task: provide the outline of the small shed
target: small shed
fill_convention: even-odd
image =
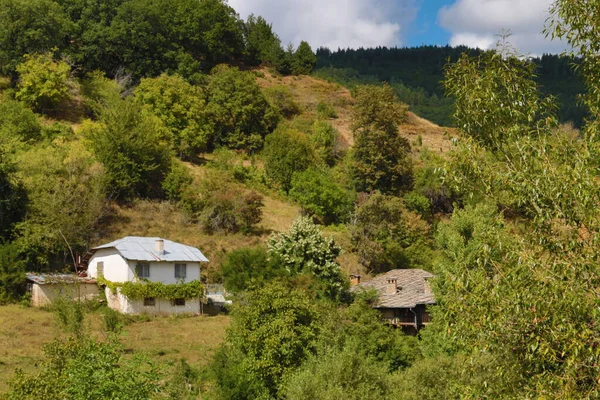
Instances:
[[[83,301],[92,299],[99,295],[99,290],[95,279],[87,277],[82,277],[72,274],[44,274],[28,273],[27,276],[28,289],[32,297],[32,305],[36,307],[48,306],[56,299],[62,297]]]

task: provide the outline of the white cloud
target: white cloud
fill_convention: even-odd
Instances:
[[[398,46],[402,44],[401,38],[403,31],[416,15],[416,0],[229,0],[229,4],[245,19],[250,14],[260,15],[273,24],[274,30],[281,39],[284,46],[290,42],[296,45],[302,40],[308,41],[314,50],[322,45],[334,50],[338,48],[350,48],[384,46]]]
[[[438,14],[438,23],[451,32],[450,45],[466,45],[486,49],[493,48],[499,39],[498,34],[507,29],[511,35],[508,40],[520,53],[525,54],[539,55],[546,52],[551,53],[557,53],[567,49],[563,42],[547,40],[542,33],[546,20],[549,16],[549,9],[553,0],[457,0],[452,4],[441,8]]]

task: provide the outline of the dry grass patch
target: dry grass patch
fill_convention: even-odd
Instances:
[[[230,323],[230,316],[221,315],[219,316],[173,317],[158,317],[145,322],[133,322],[125,327],[120,339],[126,349],[146,353],[158,364],[174,362],[184,358],[191,366],[198,367],[207,365],[211,360],[214,353],[225,337],[225,333]],[[41,309],[24,307],[16,305],[0,306],[0,394],[8,390],[8,382],[17,368],[33,373],[43,357],[44,345],[57,337],[64,335],[57,324],[55,314]],[[88,334],[102,338],[104,334],[100,314],[96,312],[87,315],[85,324]]]

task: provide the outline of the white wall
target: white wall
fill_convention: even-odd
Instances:
[[[50,305],[55,300],[60,297],[83,301],[90,300],[96,297],[99,293],[98,286],[94,283],[57,283],[41,285],[33,282],[31,291],[32,297],[32,305],[35,307],[40,307]]]
[[[97,263],[101,261],[104,262],[104,275],[105,279],[115,282],[122,282],[134,280],[137,261],[126,261],[115,248],[97,250],[91,258],[88,264],[88,276],[97,278]],[[175,262],[150,262],[150,281],[159,282],[169,284],[180,283],[180,279],[175,278]],[[196,262],[184,262],[187,266],[185,283],[195,280],[200,280],[200,263]]]
[[[95,252],[88,262],[88,276],[95,278],[98,278],[97,267],[97,262],[104,262],[104,275],[105,279],[115,282],[124,282],[133,279],[134,273],[130,269],[129,265],[125,259],[120,254],[117,250],[113,248],[107,249],[100,249]]]
[[[144,306],[144,300],[131,300],[121,294],[117,289],[117,293],[113,294],[109,288],[106,288],[106,295],[108,306],[122,313],[129,314],[143,314],[160,315],[183,314],[198,314],[201,312],[200,299],[186,299],[184,306],[172,306],[170,300],[155,298],[155,306]]]
[[[175,262],[150,262],[150,277],[147,279],[154,282],[161,282],[165,284],[171,284],[178,283],[182,280],[175,277]],[[200,263],[196,262],[185,262],[186,266],[186,278],[183,282],[189,282],[195,280],[200,280]],[[129,269],[132,273],[131,279],[133,279],[133,273],[135,272],[137,261],[129,261]]]

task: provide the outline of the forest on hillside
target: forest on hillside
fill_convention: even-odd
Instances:
[[[456,62],[463,53],[475,56],[481,55],[482,50],[463,47],[420,46],[413,48],[395,48],[339,49],[335,51],[325,48],[320,48],[316,51],[317,61],[315,68],[316,75],[350,87],[362,84],[379,84],[386,81],[395,89],[401,101],[407,104],[419,115],[443,126],[453,126],[453,100],[446,96],[443,85],[444,68],[447,64]],[[581,127],[588,113],[585,106],[580,99],[580,95],[585,91],[584,82],[576,71],[581,59],[568,55],[543,54],[535,57],[527,57],[536,67],[534,76],[543,94],[556,96],[559,107],[557,115],[562,123],[572,122],[576,127]]]
[[[7,376],[6,399],[194,399],[331,399],[600,398],[600,316],[598,242],[600,238],[599,190],[600,38],[594,24],[600,5],[590,1],[557,0],[548,28],[551,35],[568,41],[577,52],[580,79],[572,75],[568,59],[548,55],[535,62],[516,55],[509,46],[486,52],[444,48],[350,50],[315,54],[307,42],[285,48],[267,20],[253,15],[243,22],[225,0],[0,0],[0,303],[28,303],[24,273],[73,270],[76,256],[120,233],[168,231],[195,247],[205,242],[211,263],[203,271],[203,283],[222,283],[233,298],[229,327],[218,349],[205,364],[164,363],[160,354],[135,352],[127,345],[127,319],[101,303],[58,302],[51,309],[62,329],[32,368]],[[397,268],[429,270],[437,305],[429,307],[433,322],[412,337],[382,321],[374,292],[350,292],[348,272],[360,272],[366,279]],[[451,105],[454,129],[426,132],[451,145],[428,148],[412,121],[409,80],[442,118]],[[581,89],[588,118],[579,122],[580,130],[564,124],[559,103],[548,92],[551,80],[572,96]],[[103,334],[94,334],[84,322],[86,313],[99,312]],[[141,292],[150,285],[142,280],[129,285]],[[321,78],[352,86],[351,91]],[[196,281],[194,298],[202,286]]]

